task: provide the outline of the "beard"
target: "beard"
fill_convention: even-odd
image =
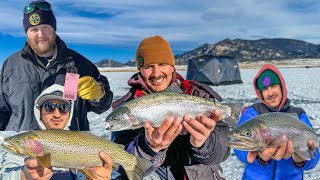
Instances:
[[[48,41],[46,44],[40,46],[34,41],[36,40],[33,40],[29,38],[28,37],[28,42],[31,48],[32,48],[36,55],[40,55],[45,54],[49,52],[53,49],[56,42],[56,36],[55,33],[51,41],[50,37]]]

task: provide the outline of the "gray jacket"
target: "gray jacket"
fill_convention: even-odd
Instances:
[[[68,48],[64,42],[57,36],[56,45],[56,51],[52,62],[46,67],[37,59],[35,54],[27,42],[22,51],[17,52],[8,58],[4,63],[2,69],[0,81],[0,130],[13,131],[25,131],[39,128],[37,123],[34,119],[34,115],[33,108],[36,97],[46,88],[54,84],[64,85],[66,73],[78,71],[79,77],[90,76],[103,84],[105,92],[105,96],[98,102],[84,100],[78,97],[75,103],[74,115],[70,127],[71,130],[89,130],[89,123],[87,118],[87,114],[90,110],[96,113],[102,113],[109,109],[112,101],[113,95],[110,89],[108,79],[100,74],[95,65],[87,59],[78,53]]]
[[[0,165],[0,179],[3,180],[20,180],[20,178],[21,170],[24,165],[24,158],[15,155],[7,152],[1,152]],[[73,179],[82,180],[86,179],[86,176],[80,172],[76,173],[73,172],[67,169],[59,168],[53,168],[54,175],[52,176],[51,180],[58,179],[71,180]],[[64,87],[60,85],[54,84],[48,88],[43,91],[36,100],[35,103],[41,97],[46,94],[49,94],[55,91],[59,91],[63,92]],[[40,108],[37,104],[34,106],[34,110],[37,124],[39,125],[40,129],[46,129],[40,118],[40,112],[41,112]],[[69,130],[70,124],[71,126],[71,121],[74,108],[74,101],[71,101],[71,106],[70,117],[68,122],[64,130]]]

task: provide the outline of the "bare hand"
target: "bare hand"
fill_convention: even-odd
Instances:
[[[95,180],[109,180],[111,179],[112,171],[112,160],[106,153],[102,152],[100,152],[99,155],[102,161],[103,161],[103,165],[101,166],[97,166],[90,168],[90,170],[94,171],[96,176]],[[89,179],[88,177],[87,179]]]
[[[145,126],[146,138],[150,146],[154,152],[159,152],[160,150],[168,148],[169,146],[177,136],[178,136],[182,129],[181,121],[178,117],[174,117],[176,118],[169,116],[171,117],[166,118],[161,125],[157,128],[152,127],[150,123],[145,123]]]
[[[269,147],[266,149],[262,151],[258,152],[249,152],[247,159],[249,163],[252,163],[256,157],[258,154],[260,158],[260,159],[266,162],[270,160],[271,159],[277,160],[278,161],[282,159],[283,158],[288,160],[292,153],[292,141],[289,141],[286,136],[283,136],[283,137],[282,141],[287,142],[276,147]]]
[[[27,180],[25,179],[31,180],[29,179],[36,180],[48,180],[52,177],[53,173],[52,171],[52,167],[48,168],[46,168],[38,164],[38,161],[35,159],[25,159],[25,164],[22,169],[21,174],[21,180]]]
[[[261,160],[268,162],[271,159],[277,160],[278,161],[282,159],[282,158],[287,159],[288,159],[292,156],[294,162],[301,163],[299,162],[307,161],[298,155],[299,154],[293,153],[293,148],[292,141],[288,140],[287,143],[285,143],[277,147],[270,147],[264,150],[265,151],[255,152],[249,152],[248,155],[247,159],[249,163],[252,163],[258,154]],[[312,153],[314,151],[316,147],[314,141],[310,140],[308,141],[309,149]],[[288,138],[286,137],[284,136],[284,138]]]
[[[183,125],[187,131],[191,134],[190,138],[190,142],[193,147],[200,147],[203,145],[214,129],[216,125],[216,123],[222,119],[222,115],[220,110],[215,110],[212,114],[211,118],[201,115],[197,115],[194,119],[189,116],[190,115],[185,115],[183,119]]]

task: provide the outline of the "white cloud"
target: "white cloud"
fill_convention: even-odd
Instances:
[[[159,34],[163,36],[178,49],[190,49],[206,42],[213,43],[228,38],[232,39],[237,38],[247,39],[268,38],[276,38],[280,37],[304,40],[313,43],[320,43],[320,37],[318,32],[320,15],[319,10],[320,2],[313,0],[302,1],[294,0],[290,1],[280,0],[232,0],[228,1],[222,0],[200,0],[196,1],[170,0],[147,1],[129,0],[106,1],[102,0],[91,1],[87,0],[69,0],[67,3],[63,0],[56,0],[51,2],[58,21],[57,27],[59,35],[68,42],[91,44],[100,44],[116,46],[135,46],[144,38],[152,35]],[[26,5],[25,1],[19,0],[12,0],[10,1],[0,1],[0,33],[10,34],[18,36],[24,36],[22,28],[22,9]]]

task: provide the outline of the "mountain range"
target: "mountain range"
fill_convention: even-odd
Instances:
[[[251,62],[269,60],[278,60],[301,59],[320,59],[320,45],[318,45],[299,40],[280,38],[275,38],[271,39],[263,38],[265,39],[254,40],[250,40],[236,39],[232,40],[228,39],[225,39],[214,44],[210,44],[206,43],[194,49],[179,55],[175,55],[176,63],[178,65],[186,65],[189,58],[205,55],[224,56],[228,56],[235,57],[240,62]],[[132,66],[136,66],[136,63],[134,59],[131,60],[126,63],[121,63],[114,60],[109,59],[105,59],[95,63],[97,67],[117,67]]]

